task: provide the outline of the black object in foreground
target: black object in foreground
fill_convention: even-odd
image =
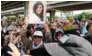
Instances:
[[[40,55],[44,56],[42,55],[47,56],[52,56],[50,55],[49,55],[44,47],[41,48],[30,50],[30,54],[34,56],[36,55],[37,56],[42,56]]]

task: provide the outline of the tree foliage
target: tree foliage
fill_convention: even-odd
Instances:
[[[92,12],[83,12],[83,13],[76,15],[73,17],[79,20],[83,19],[83,18],[87,19],[92,18]]]

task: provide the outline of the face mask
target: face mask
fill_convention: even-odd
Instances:
[[[69,38],[67,35],[62,36],[64,37],[60,37],[59,41],[63,44],[70,39]]]

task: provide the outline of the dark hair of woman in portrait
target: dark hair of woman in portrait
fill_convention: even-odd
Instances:
[[[43,21],[43,17],[44,7],[42,3],[42,2],[39,1],[35,3],[33,8],[33,12],[42,20],[40,21]]]

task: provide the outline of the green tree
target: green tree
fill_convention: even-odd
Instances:
[[[74,18],[78,18],[76,19],[80,20],[84,18],[89,19],[91,16],[92,18],[92,12],[84,12],[80,14],[74,16]]]

